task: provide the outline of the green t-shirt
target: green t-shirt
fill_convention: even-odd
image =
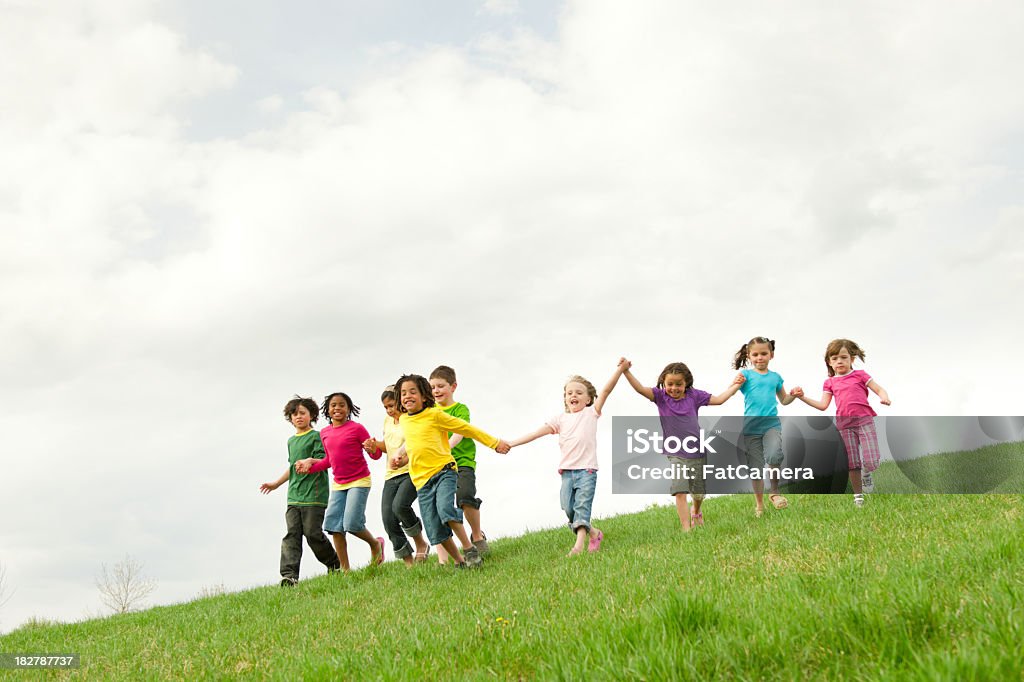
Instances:
[[[458,466],[461,467],[465,466],[475,469],[476,464],[475,459],[476,450],[475,441],[469,438],[463,438],[452,450],[452,454]],[[470,422],[470,412],[467,406],[462,403],[456,402],[448,406],[442,406],[438,405],[443,411],[452,416],[462,419],[467,422]],[[449,440],[453,434],[449,432],[448,436]]]
[[[289,473],[288,504],[302,506],[326,506],[329,498],[328,477],[326,470],[313,474],[300,474],[295,471],[295,462],[311,457],[318,459],[325,457],[325,452],[319,432],[315,430],[311,430],[301,435],[293,435],[288,441],[288,456],[290,467]]]

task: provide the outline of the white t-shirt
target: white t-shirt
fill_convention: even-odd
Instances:
[[[597,424],[599,416],[593,404],[576,413],[564,412],[545,422],[559,437],[561,456],[559,463],[559,470],[598,469],[597,448]]]

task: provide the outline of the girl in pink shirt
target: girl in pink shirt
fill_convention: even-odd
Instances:
[[[829,343],[825,353],[825,362],[829,376],[823,384],[823,397],[816,401],[805,396],[802,388],[796,387],[790,393],[812,407],[824,411],[835,397],[836,403],[836,425],[843,440],[847,452],[849,472],[856,506],[861,507],[864,503],[864,492],[873,492],[874,488],[871,473],[879,466],[880,452],[873,417],[877,415],[868,403],[868,389],[877,394],[882,405],[891,405],[888,393],[863,370],[853,370],[853,360],[858,357],[863,363],[866,354],[856,343],[848,339],[835,339]]]
[[[316,473],[330,467],[333,473],[330,497],[324,520],[324,530],[331,535],[342,569],[347,572],[350,568],[347,551],[346,532],[367,542],[371,551],[371,565],[383,563],[383,538],[374,536],[365,526],[365,509],[371,485],[370,472],[365,460],[363,444],[370,436],[366,429],[350,418],[359,415],[359,409],[345,393],[337,392],[326,397],[321,407],[323,415],[330,420],[330,425],[320,430],[326,456],[322,459],[305,459],[296,463],[297,473]],[[374,460],[382,457],[379,450],[369,454]]]
[[[591,523],[592,502],[596,490],[597,470],[597,422],[604,404],[624,371],[624,364],[620,365],[599,395],[591,382],[578,375],[570,377],[563,389],[564,412],[548,420],[538,430],[509,442],[512,447],[528,443],[546,435],[558,434],[561,454],[558,470],[562,478],[560,497],[561,505],[568,518],[569,526],[576,536],[576,542],[567,555],[571,556],[581,553],[589,536],[588,548],[590,552],[599,551],[604,534]]]

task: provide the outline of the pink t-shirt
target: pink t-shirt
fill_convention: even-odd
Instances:
[[[344,484],[370,476],[370,472],[366,462],[362,444],[369,436],[367,430],[359,423],[350,420],[337,427],[330,425],[323,428],[320,432],[326,454],[325,458],[311,467],[310,473],[320,472],[331,466],[334,480],[338,484]],[[382,453],[378,450],[374,455],[369,455],[374,459],[379,459]]]
[[[562,413],[545,422],[559,437],[561,456],[559,463],[559,472],[566,470],[589,469],[596,470],[598,466],[597,453],[597,422],[599,415],[592,404],[575,413]]]
[[[845,375],[830,377],[824,381],[823,391],[832,394],[836,402],[837,428],[853,428],[871,422],[871,418],[876,416],[876,412],[872,409],[868,401],[868,390],[867,385],[872,379],[864,370],[854,370]]]

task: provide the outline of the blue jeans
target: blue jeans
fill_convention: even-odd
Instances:
[[[366,529],[365,520],[365,509],[370,489],[369,487],[357,487],[344,490],[332,490],[324,520],[324,530],[331,534],[359,532]]]
[[[453,533],[447,524],[451,521],[463,522],[463,513],[455,506],[455,502],[458,474],[454,468],[446,468],[433,476],[417,491],[424,530],[431,545],[438,545],[452,537]]]
[[[597,469],[577,469],[573,470],[563,470],[561,474],[562,478],[560,497],[561,506],[567,515],[570,526],[574,532],[579,528],[586,528],[589,532],[591,524],[591,513],[594,495],[596,490],[597,474]]]

